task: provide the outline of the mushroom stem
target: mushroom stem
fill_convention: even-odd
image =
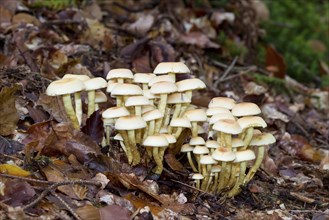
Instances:
[[[142,86],[142,90],[146,91],[146,90],[150,89],[148,87],[148,83],[143,83]]]
[[[243,183],[246,184],[251,180],[257,171],[261,164],[264,157],[265,152],[265,148],[264,146],[260,146],[258,149],[257,157],[255,162],[254,163],[254,164],[250,170],[249,170],[247,175],[244,180]]]
[[[196,121],[192,121],[191,123],[192,127],[192,138],[195,137],[199,136],[198,135],[198,125]]]
[[[72,123],[72,124],[75,129],[79,129],[80,128],[79,124],[75,111],[74,111],[71,99],[71,95],[69,94],[66,94],[62,95],[63,102],[65,110],[69,118]]]
[[[219,193],[224,187],[224,185],[227,173],[227,162],[223,161],[222,160],[221,166],[221,170],[219,178],[218,189],[217,189]]]
[[[107,125],[106,127],[105,125],[106,137],[106,141],[107,145],[110,145],[110,141],[111,127]]]
[[[159,175],[162,173],[163,169],[163,164],[161,158],[160,159],[159,154],[158,147],[154,147],[153,150],[153,156],[155,163],[156,161],[156,166],[154,170],[154,174],[155,173]]]
[[[234,185],[236,181],[236,180],[237,164],[232,164],[231,169],[231,173],[230,178],[227,185],[228,185],[229,189],[230,188],[234,187]]]
[[[188,161],[191,167],[194,172],[198,172],[198,171],[194,164],[191,154],[191,152],[187,152],[187,155]]]
[[[246,173],[245,175],[246,166],[247,162],[245,161],[244,161],[240,163],[240,170],[239,174],[238,181],[237,180],[233,188],[228,194],[229,197],[232,197],[236,195],[240,192],[240,187],[243,183],[243,181],[245,178]]]
[[[88,118],[95,110],[95,90],[91,90],[89,91],[88,92],[88,114],[87,112]]]
[[[132,160],[132,165],[136,165],[140,163],[140,155],[137,148],[136,143],[135,130],[128,130],[128,136],[130,144],[131,151],[133,159]]]
[[[196,186],[194,186],[198,189],[200,189],[200,180],[195,180]]]
[[[228,149],[232,150],[232,138],[231,134],[229,134],[223,133],[225,145]]]
[[[83,112],[82,111],[82,107],[81,92],[77,92],[74,94],[75,98],[75,112],[80,126],[82,122],[82,116]]]
[[[216,192],[216,191],[218,184],[219,172],[216,172],[215,174],[214,183],[212,187],[212,191],[211,189],[212,192]]]
[[[211,173],[208,175],[210,175],[207,185],[205,189],[205,190],[207,193],[213,181],[213,175],[215,175]]]
[[[245,131],[245,135],[243,140],[244,142],[244,146],[242,150],[248,149],[247,148],[251,141],[252,140],[254,128],[252,127],[248,127]]]
[[[168,94],[160,94],[160,100],[158,106],[158,110],[165,116],[166,109],[167,95]],[[160,130],[162,124],[163,118],[160,118],[156,120],[156,132],[157,134]]]
[[[129,140],[127,133],[127,131],[121,130],[119,130],[119,132],[121,135],[124,141],[126,148],[126,153],[129,165],[130,164],[131,164],[133,160],[133,158],[130,145]]]
[[[183,116],[187,109],[189,104],[183,104],[181,107],[181,109],[178,117],[183,117]]]
[[[176,139],[178,139],[178,138],[182,132],[183,130],[183,128],[182,127],[178,127],[176,131],[174,136],[175,136]]]
[[[123,98],[122,96],[116,96],[116,106],[118,107],[122,107],[123,105],[123,100],[122,102]]]
[[[169,125],[170,119],[171,110],[168,106],[166,109],[166,111],[163,122],[163,127],[165,127]]]
[[[173,119],[178,118],[180,113],[182,104],[181,103],[177,103],[176,105],[175,103],[175,107],[174,112],[172,118]]]
[[[201,185],[201,189],[205,191],[205,189],[208,183],[209,178],[209,174],[208,174],[206,165],[205,164],[201,164],[201,168],[202,172],[200,173],[204,176],[204,180],[203,180]]]

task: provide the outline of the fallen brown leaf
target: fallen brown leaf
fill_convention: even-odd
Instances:
[[[200,48],[216,48],[214,49],[220,48],[220,46],[209,39],[208,36],[200,32],[191,32],[180,36],[179,41],[184,44],[187,44],[196,46]]]
[[[273,72],[274,76],[278,78],[284,79],[286,74],[287,65],[285,61],[283,56],[278,52],[277,53],[276,49],[271,46],[267,46],[266,49],[266,66],[269,66],[277,68]]]
[[[6,136],[12,134],[16,127],[19,117],[17,111],[15,107],[15,93],[18,89],[19,87],[20,86],[16,85],[15,86],[2,88],[0,92],[0,135],[2,136]]]

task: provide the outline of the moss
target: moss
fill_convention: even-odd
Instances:
[[[280,94],[286,94],[290,96],[292,96],[293,91],[287,88],[286,84],[284,79],[281,79],[269,76],[263,75],[256,73],[250,73],[250,75],[254,78],[255,82],[261,84],[265,84],[271,87],[275,93]]]

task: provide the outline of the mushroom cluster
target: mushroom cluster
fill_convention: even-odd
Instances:
[[[134,73],[128,69],[112,69],[107,75],[107,82],[101,78],[95,78],[91,79],[75,75],[67,75],[60,80],[52,82],[47,89],[47,95],[62,96],[66,112],[75,128],[79,128],[82,120],[81,97],[81,92],[86,91],[88,95],[88,117],[98,108],[98,102],[104,101],[105,95],[96,90],[104,88],[115,101],[116,105],[103,111],[102,115],[105,132],[103,145],[110,145],[111,136],[115,135],[113,139],[119,141],[122,148],[126,155],[129,164],[138,165],[144,157],[147,161],[154,161],[156,165],[152,171],[160,176],[163,170],[163,159],[165,151],[169,148],[172,152],[186,154],[190,167],[194,173],[192,177],[195,183],[195,187],[208,192],[218,193],[225,192],[232,197],[240,192],[240,187],[250,181],[260,166],[264,156],[266,146],[275,142],[275,138],[269,133],[262,133],[258,129],[267,127],[265,121],[258,115],[262,112],[256,104],[247,102],[239,103],[228,97],[216,97],[211,100],[207,109],[197,107],[191,104],[193,90],[205,89],[206,85],[200,79],[192,78],[176,81],[176,74],[187,74],[191,73],[186,65],[180,62],[162,62],[156,67],[153,73]],[[191,130],[185,133],[184,130]],[[61,86],[65,85],[65,90]],[[175,144],[178,139],[179,143]]]

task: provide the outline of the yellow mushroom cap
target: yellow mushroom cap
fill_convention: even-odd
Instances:
[[[117,83],[113,88],[111,94],[113,96],[120,96],[137,95],[142,95],[143,93],[142,89],[138,86],[133,84],[121,83]]]
[[[175,76],[173,75],[160,75],[162,76],[157,76],[153,78],[149,81],[148,86],[150,86],[150,87],[156,83],[164,81],[166,82],[170,82],[175,83]]]
[[[233,162],[236,163],[242,162],[245,161],[250,161],[255,159],[256,157],[255,153],[252,150],[248,149],[247,150],[239,151],[235,152],[235,158]]]
[[[158,82],[152,85],[150,90],[152,94],[167,94],[172,93],[177,91],[177,87],[176,87],[175,83],[163,81],[159,82]]]
[[[171,120],[170,125],[172,127],[178,127],[191,128],[192,126],[191,127],[191,123],[187,118],[183,117],[185,118],[176,118]]]
[[[89,80],[90,78],[89,76],[80,74],[65,74],[62,78],[62,79],[71,78],[75,78],[80,80],[83,81]]]
[[[107,109],[102,113],[102,117],[107,119],[116,118],[117,118],[130,115],[129,111],[124,107],[112,107]]]
[[[228,148],[220,147],[218,148],[214,151],[213,150],[212,156],[215,160],[220,161],[228,162],[229,161],[233,161],[235,158],[235,153],[231,151]]]
[[[135,73],[133,76],[133,82],[136,83],[141,83],[148,84],[150,80],[156,76],[155,74],[151,73]]]
[[[92,78],[88,80],[84,81],[83,81],[85,85],[86,88],[85,89],[86,91],[95,90],[103,88],[106,88],[107,87],[107,83],[106,80],[100,77],[95,77],[97,78]]]
[[[177,91],[179,92],[183,92],[193,90],[198,90],[206,88],[206,86],[204,82],[197,78],[192,78],[194,79],[187,79],[177,82],[176,83],[177,87]]]
[[[272,144],[276,142],[276,140],[274,136],[272,134],[268,133],[264,133],[260,134],[254,135],[250,143],[250,146],[260,146]]]
[[[67,78],[65,79],[61,79],[50,83],[46,90],[46,94],[49,96],[55,96],[59,95],[70,94],[81,91],[85,89],[85,87],[84,83],[80,80],[75,78]]]

